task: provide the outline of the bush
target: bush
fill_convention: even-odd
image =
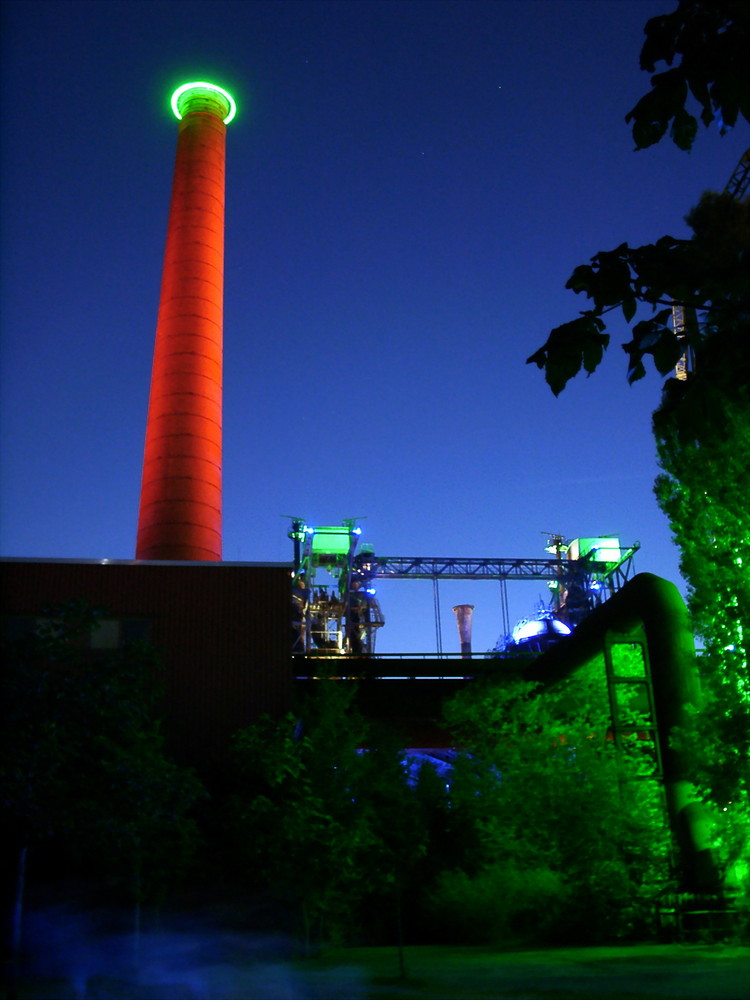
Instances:
[[[437,935],[449,943],[504,945],[537,942],[547,937],[563,916],[571,895],[560,873],[543,866],[525,870],[515,866],[511,860],[489,866],[472,876],[461,870],[446,871],[439,877],[436,888],[429,894],[429,904]]]

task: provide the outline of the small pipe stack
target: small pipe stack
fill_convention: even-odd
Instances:
[[[459,635],[461,651],[461,657],[465,659],[471,659],[472,655],[472,614],[474,609],[473,605],[465,604],[453,606]]]

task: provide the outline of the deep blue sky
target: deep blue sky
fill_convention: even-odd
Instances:
[[[689,156],[667,143],[636,154],[624,116],[649,84],[637,63],[646,19],[675,7],[669,0],[543,0],[368,2],[22,1],[3,4],[2,103],[2,457],[0,549],[4,555],[126,559],[133,558],[146,406],[176,131],[167,101],[174,86],[189,79],[210,79],[233,90],[240,110],[228,133],[225,347],[224,555],[227,560],[290,560],[286,513],[323,525],[361,514],[365,538],[387,555],[540,556],[546,531],[576,536],[616,533],[643,546],[635,566],[680,582],[669,526],[651,495],[656,467],[649,420],[661,388],[655,374],[632,388],[625,383],[625,355],[615,344],[596,377],[576,380],[557,401],[526,357],[585,304],[563,288],[571,270],[599,250],[686,232],[683,216],[705,188],[723,188],[747,142],[747,133],[702,133]],[[378,641],[381,651],[434,649],[431,585],[393,582],[379,592],[389,622]],[[497,584],[442,584],[444,647],[458,648],[450,607],[475,602],[475,649],[491,647],[500,632]],[[544,586],[511,583],[512,614],[530,614]]]

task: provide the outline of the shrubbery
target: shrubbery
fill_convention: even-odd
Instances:
[[[474,682],[446,707],[446,717],[462,747],[447,785],[425,766],[418,782],[409,781],[395,744],[389,748],[373,738],[336,682],[324,683],[299,717],[262,721],[237,736],[238,787],[232,806],[232,822],[248,885],[270,891],[300,908],[309,941],[380,943],[399,940],[497,944],[616,940],[646,934],[657,894],[668,886],[668,832],[655,782],[627,780],[644,769],[641,748],[629,758],[617,753],[609,738],[602,664],[595,664],[554,691],[541,694],[530,684],[502,681]]]

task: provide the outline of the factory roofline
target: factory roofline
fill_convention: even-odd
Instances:
[[[293,569],[293,563],[284,561],[197,561],[175,560],[140,560],[134,559],[128,560],[101,558],[73,558],[34,556],[30,557],[20,556],[0,556],[0,562],[27,563],[46,563],[80,565],[157,566],[187,566],[211,568],[220,567],[256,567]]]

